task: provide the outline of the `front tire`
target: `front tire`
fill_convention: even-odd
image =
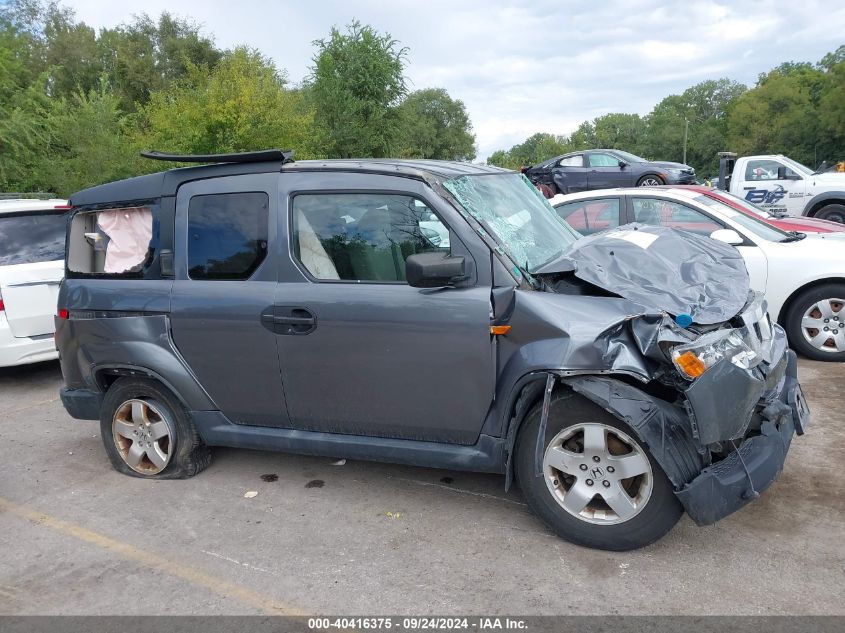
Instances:
[[[809,288],[800,293],[790,304],[785,316],[784,323],[791,347],[804,356],[813,360],[835,362],[845,361],[845,283],[829,283]]]
[[[638,440],[632,430],[605,410],[567,388],[553,394],[543,446],[543,462],[540,476],[536,470],[536,449],[542,403],[538,403],[528,414],[518,435],[515,459],[516,478],[530,507],[560,537],[579,545],[606,550],[623,551],[644,547],[661,538],[676,524],[683,512],[682,507],[673,492],[671,484],[644,444]]]
[[[100,420],[101,436],[108,456],[115,470],[130,476],[152,479],[182,479],[191,477],[205,469],[211,462],[211,451],[201,440],[185,408],[173,394],[154,381],[140,378],[128,377],[115,381],[105,394],[101,409]]]
[[[641,178],[637,181],[637,187],[641,187],[660,186],[665,184],[662,178],[656,175],[650,174],[652,175],[646,175]]]
[[[845,205],[841,204],[828,204],[815,213],[813,217],[834,222],[845,224]]]

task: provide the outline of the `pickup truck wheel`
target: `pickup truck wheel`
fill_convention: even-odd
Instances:
[[[191,477],[205,469],[210,464],[211,454],[209,448],[202,442],[184,407],[172,394],[154,381],[137,378],[121,378],[110,386],[103,401],[100,418],[101,434],[107,454],[114,468],[124,474],[137,477],[160,479],[178,479]]]
[[[813,217],[820,219],[841,223],[845,224],[845,205],[841,204],[830,204],[823,207],[818,211],[817,211]]]
[[[641,178],[637,183],[637,187],[642,187],[659,186],[665,184],[662,179],[658,176],[654,175],[646,175]]]
[[[676,524],[683,511],[664,472],[630,428],[600,407],[569,390],[562,390],[553,395],[543,447],[541,471],[538,476],[536,465],[536,450],[542,403],[535,406],[526,418],[518,437],[515,462],[517,479],[530,507],[561,537],[579,545],[607,550],[622,551],[643,547],[661,538]]]
[[[809,288],[798,295],[790,304],[785,317],[785,325],[790,344],[796,351],[813,360],[838,362],[845,361],[845,283],[832,283]]]

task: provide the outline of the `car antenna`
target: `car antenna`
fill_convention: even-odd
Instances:
[[[284,164],[294,162],[292,150],[269,149],[248,152],[221,154],[171,154],[155,151],[142,151],[141,155],[146,158],[156,160],[178,162],[214,163],[244,163],[257,162],[280,161]]]

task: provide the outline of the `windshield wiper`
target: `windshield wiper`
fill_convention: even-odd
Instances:
[[[790,231],[787,237],[786,237],[778,242],[783,243],[794,242],[799,241],[807,237],[806,233],[799,232],[795,231]]]

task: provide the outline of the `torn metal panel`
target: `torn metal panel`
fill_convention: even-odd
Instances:
[[[695,477],[705,465],[705,461],[694,440],[686,411],[681,407],[664,402],[632,386],[613,378],[596,376],[575,376],[560,379],[562,383],[603,408],[630,426],[641,440],[646,444],[676,489],[680,488]]]
[[[691,421],[694,434],[702,445],[740,438],[744,436],[750,422],[751,416],[764,389],[764,382],[747,371],[738,367],[727,359],[719,362],[694,381],[685,394],[692,410]]]
[[[694,323],[713,324],[723,322],[735,316],[745,305],[748,299],[749,279],[743,258],[733,246],[691,233],[668,228],[634,223],[609,231],[582,238],[570,246],[563,255],[576,263],[575,276],[581,279],[652,310],[665,311],[673,315],[690,314]],[[536,270],[537,273],[560,272],[560,268]]]

